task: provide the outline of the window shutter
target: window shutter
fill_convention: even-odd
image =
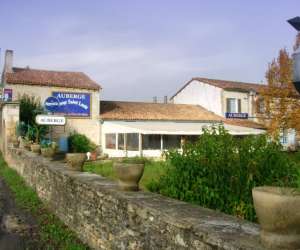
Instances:
[[[238,99],[238,113],[241,113],[241,99]]]
[[[226,110],[227,112],[231,112],[230,107],[230,100],[228,97],[226,100]]]

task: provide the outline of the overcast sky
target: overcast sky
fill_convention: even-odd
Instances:
[[[170,96],[187,81],[194,76],[253,82],[263,82],[268,63],[277,55],[279,48],[286,47],[291,51],[296,33],[286,20],[300,14],[300,0],[258,0],[240,1],[228,0],[224,1],[202,0],[57,0],[46,1],[18,0],[0,0],[0,30],[1,64],[3,63],[3,50],[14,49],[14,66],[29,66],[33,68],[74,71],[83,71],[103,87],[102,97],[107,100],[138,100],[151,101],[153,96],[159,96],[160,100],[165,95]]]

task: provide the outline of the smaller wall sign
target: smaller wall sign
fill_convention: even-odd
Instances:
[[[58,111],[59,109],[60,104],[58,99],[55,97],[51,96],[49,97],[45,100],[44,105],[45,109],[50,112],[54,112],[53,113]]]
[[[13,92],[12,89],[4,89],[3,97],[4,101],[9,102],[7,101],[12,101],[12,96]]]
[[[243,119],[248,119],[248,113],[234,113],[226,112],[225,115],[226,118],[230,118]]]
[[[64,126],[66,123],[66,118],[64,116],[46,115],[37,115],[35,121],[36,119],[36,123],[40,125],[49,125],[60,126]]]

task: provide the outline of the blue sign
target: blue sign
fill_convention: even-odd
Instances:
[[[59,107],[57,111],[55,111],[55,113],[62,114],[69,116],[85,117],[89,117],[90,115],[91,97],[90,93],[60,92],[53,92],[52,95],[54,97],[59,101]]]
[[[243,119],[248,119],[248,113],[234,113],[226,112],[225,115],[226,118],[230,118]]]
[[[53,112],[53,113],[58,111],[59,109],[59,104],[60,104],[58,99],[55,97],[51,96],[49,97],[45,100],[44,105],[45,109],[49,111],[49,112]]]
[[[13,93],[12,89],[4,89],[4,101],[8,101],[6,102],[12,101],[12,95]]]

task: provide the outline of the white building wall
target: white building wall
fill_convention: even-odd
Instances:
[[[250,109],[249,102],[249,94],[248,92],[232,91],[224,90],[223,92],[222,105],[223,109],[222,116],[225,116],[227,102],[226,100],[227,98],[231,98],[240,99],[241,101],[241,113],[248,113],[249,117],[251,115],[250,112],[252,110],[252,106]]]
[[[183,89],[173,98],[173,102],[176,104],[187,104],[200,105],[208,110],[213,112],[219,115],[223,115],[222,110],[222,102],[221,98],[222,94],[222,89],[217,87],[194,80],[194,81],[191,82]]]

